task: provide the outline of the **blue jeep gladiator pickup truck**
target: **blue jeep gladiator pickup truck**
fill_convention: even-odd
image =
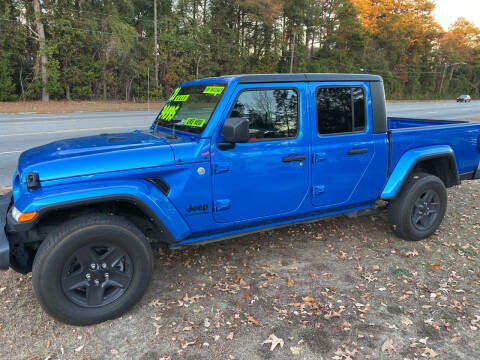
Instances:
[[[458,185],[462,180],[480,179],[480,123],[465,121],[443,121],[387,118],[382,78],[374,75],[328,74],[274,74],[225,76],[186,82],[176,88],[148,130],[85,137],[58,141],[26,151],[20,157],[13,179],[13,192],[4,198],[0,213],[0,268],[33,273],[32,281],[36,297],[44,309],[55,318],[70,324],[91,324],[121,315],[137,301],[147,288],[152,271],[152,247],[177,248],[220,240],[340,214],[354,216],[388,210],[390,227],[396,235],[406,240],[419,240],[433,234],[442,222],[447,206],[446,188]]]

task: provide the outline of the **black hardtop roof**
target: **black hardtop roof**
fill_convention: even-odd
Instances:
[[[345,81],[343,82],[352,81],[362,81],[377,82],[382,81],[382,77],[377,75],[363,74],[347,74],[325,73],[295,73],[293,74],[244,74],[225,76],[228,77],[232,77],[237,79],[239,83],[259,83],[282,82],[326,82]]]

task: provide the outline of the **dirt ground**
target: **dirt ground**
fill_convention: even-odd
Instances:
[[[68,113],[82,111],[88,112],[97,111],[129,111],[152,110],[160,109],[163,104],[163,102],[138,102],[112,101],[51,101],[48,103],[44,103],[40,101],[18,101],[16,102],[0,102],[0,113],[26,113],[30,112],[39,113]]]
[[[30,275],[20,275],[11,271],[0,273],[0,358],[5,359],[252,359],[477,359],[480,345],[480,272],[478,251],[480,247],[480,181],[471,181],[449,191],[449,211],[438,233],[423,242],[407,242],[394,237],[388,227],[386,214],[352,219],[340,217],[307,225],[299,225],[185,250],[158,251],[152,284],[141,302],[121,318],[90,327],[71,327],[52,320],[41,310],[33,295]]]
[[[5,102],[0,102],[0,113],[8,113],[12,114],[19,113],[27,113],[31,112],[36,113],[67,113],[83,111],[87,112],[98,111],[109,111],[107,112],[121,111],[159,110],[163,105],[164,101],[152,101],[148,104],[147,102],[106,101],[57,101],[53,100],[48,103],[44,103],[40,101],[27,101]],[[407,101],[409,100],[389,100],[389,102],[400,102]],[[417,102],[428,102],[433,100],[417,100]],[[480,120],[480,116],[472,120]]]

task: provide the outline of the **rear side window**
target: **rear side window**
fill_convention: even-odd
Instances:
[[[358,132],[364,131],[366,126],[365,107],[365,97],[363,88],[359,87],[319,87],[316,92],[317,122],[318,133],[322,135]]]
[[[298,130],[298,95],[296,91],[292,89],[259,89],[257,90],[246,90],[240,93],[230,113],[230,117],[243,117],[249,119],[249,126],[250,138],[252,141],[266,139],[275,139],[296,137]]]

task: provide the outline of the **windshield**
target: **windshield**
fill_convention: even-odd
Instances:
[[[172,128],[174,123],[176,129],[196,134],[200,134],[204,129],[208,123],[212,115],[226,88],[226,84],[210,84],[208,85],[196,85],[176,88],[158,115],[155,121],[154,127],[160,126]]]

